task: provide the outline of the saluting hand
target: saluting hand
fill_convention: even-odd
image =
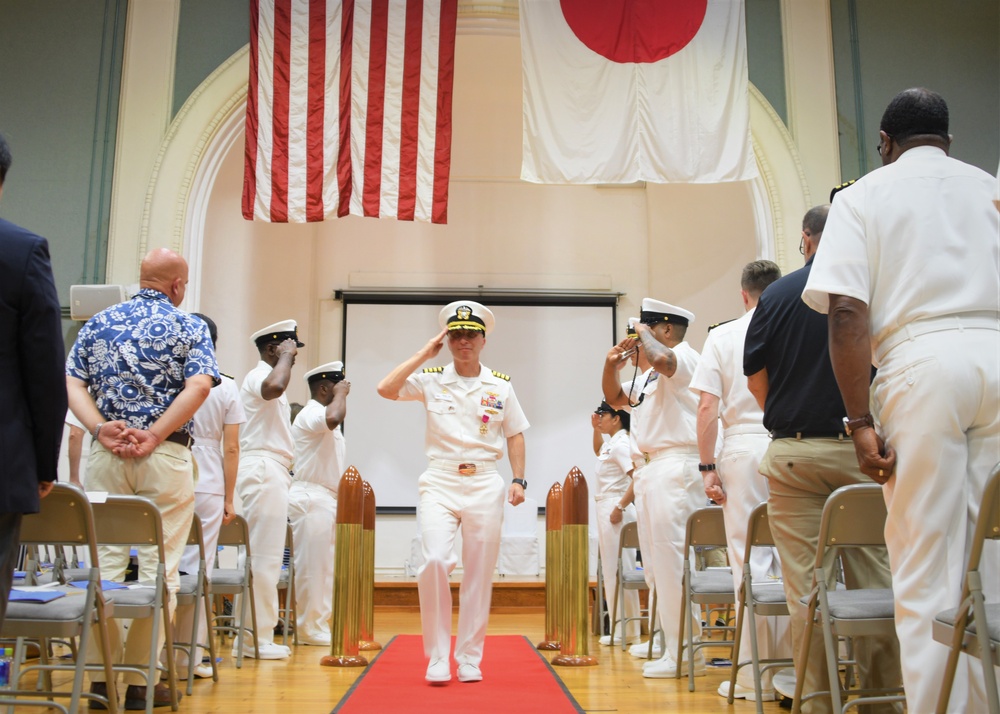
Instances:
[[[335,396],[341,394],[345,396],[350,392],[351,383],[345,379],[335,383],[333,387],[333,391]]]
[[[437,335],[430,340],[425,346],[423,350],[424,358],[426,360],[436,357],[442,349],[444,340],[447,334],[448,330],[444,329]]]
[[[289,353],[293,359],[293,363],[297,354],[298,348],[295,340],[291,338],[287,338],[276,346],[275,351],[279,358]]]
[[[626,359],[626,354],[635,346],[637,342],[636,338],[627,337],[615,345],[608,353],[606,357],[606,362],[610,365],[616,367],[621,367]]]

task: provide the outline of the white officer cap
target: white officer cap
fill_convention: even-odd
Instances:
[[[259,330],[251,335],[251,341],[259,348],[271,342],[280,342],[290,338],[295,340],[297,347],[305,347],[304,343],[300,342],[297,335],[297,324],[295,320],[287,320],[275,323]]]
[[[325,379],[336,382],[344,379],[343,362],[339,361],[334,361],[319,366],[309,371],[305,374],[304,379],[310,384],[317,381]]]
[[[492,331],[495,324],[495,319],[493,314],[489,309],[477,302],[469,300],[461,300],[450,303],[439,312],[439,324],[442,329],[453,330],[475,330],[482,331],[487,335]]]
[[[640,322],[649,325],[665,322],[685,326],[694,321],[695,315],[689,311],[675,305],[649,298],[644,298],[641,303]]]

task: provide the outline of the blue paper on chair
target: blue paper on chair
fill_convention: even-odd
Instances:
[[[109,581],[101,579],[100,586],[103,591],[107,591],[127,588],[128,586],[121,582]],[[85,580],[81,580],[79,581],[72,581],[68,584],[78,588],[86,589],[89,583]]]
[[[9,601],[13,602],[46,603],[65,596],[65,592],[49,589],[41,589],[25,590],[14,588],[10,591]]]

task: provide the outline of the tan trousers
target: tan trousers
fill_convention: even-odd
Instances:
[[[778,547],[791,619],[793,650],[796,655],[800,651],[808,608],[800,602],[811,590],[822,512],[828,496],[838,487],[871,481],[859,472],[853,444],[849,439],[779,439],[772,441],[760,465],[760,472],[767,476],[770,493],[768,501],[770,525]],[[898,687],[901,683],[898,640],[892,636],[887,638],[856,638],[854,652],[858,663],[859,679],[863,687]],[[891,584],[887,552],[883,549],[878,555],[871,550],[843,550],[844,577],[848,588],[889,588]],[[804,679],[804,694],[830,689],[821,629],[814,628],[807,671],[796,662],[796,676]],[[824,714],[832,710],[829,696],[808,701],[803,708],[804,714]],[[833,558],[823,564],[829,587],[836,584]],[[862,712],[896,712],[898,708],[891,704],[863,707]]]
[[[87,486],[90,491],[106,491],[111,494],[143,496],[153,501],[160,510],[163,528],[166,573],[170,594],[169,611],[174,612],[175,594],[179,587],[179,564],[188,536],[194,511],[194,491],[193,458],[190,450],[172,442],[164,442],[148,457],[133,459],[119,459],[95,441],[88,461]],[[122,620],[113,620],[109,625],[110,647],[113,663],[149,664],[152,644],[152,618],[132,620],[123,649],[124,625]],[[123,581],[129,561],[129,548],[100,546],[97,551],[102,580]],[[155,580],[158,561],[154,547],[139,547],[139,581]],[[102,662],[96,629],[88,642],[87,663],[96,664]],[[122,678],[128,685],[145,685],[145,679],[139,674],[126,673]],[[165,635],[160,621],[155,653],[161,650]],[[91,676],[92,681],[103,681],[103,672],[94,672]]]

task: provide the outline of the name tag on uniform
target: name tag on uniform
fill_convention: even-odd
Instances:
[[[434,400],[439,401],[449,401],[447,402],[455,401],[453,395],[447,392],[443,392],[434,395]]]

